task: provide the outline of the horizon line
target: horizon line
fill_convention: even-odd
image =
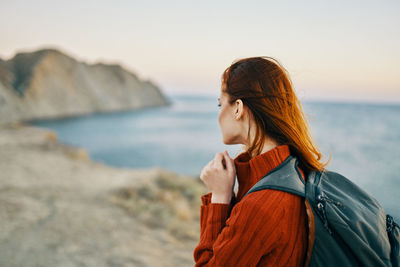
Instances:
[[[303,99],[299,99],[301,103],[305,102],[306,103],[320,103],[343,104],[364,104],[394,106],[400,106],[400,99],[396,100],[388,99],[375,99],[377,100],[350,98],[346,99],[340,98],[332,98],[310,97],[304,97]],[[167,92],[163,92],[166,96],[177,97],[185,97],[208,98],[218,98],[218,94],[208,93],[190,92],[192,93],[184,92]]]

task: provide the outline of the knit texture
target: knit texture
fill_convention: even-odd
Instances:
[[[238,184],[237,196],[233,196],[230,204],[211,203],[211,193],[201,196],[202,204],[200,211],[200,240],[193,254],[196,266],[303,266],[307,247],[307,217],[304,202],[304,198],[281,191],[267,189],[254,192],[243,198],[247,191],[264,176],[283,162],[290,154],[289,145],[280,145],[271,150],[252,158],[247,152],[243,152],[234,159],[237,174]],[[300,171],[304,180],[304,172]]]

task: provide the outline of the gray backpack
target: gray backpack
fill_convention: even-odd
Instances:
[[[298,159],[294,156],[290,155],[285,161],[265,176],[247,192],[245,196],[255,191],[270,189],[285,191],[305,198],[306,209],[312,211],[312,216],[308,220],[313,229],[309,229],[309,233],[315,231],[313,242],[309,242],[305,266],[338,266],[342,267],[351,266],[400,266],[400,254],[399,250],[400,238],[400,229],[391,216],[386,214],[378,202],[359,187],[343,176],[337,173],[325,170],[321,172],[314,171],[309,173],[305,183],[301,176],[298,167]]]

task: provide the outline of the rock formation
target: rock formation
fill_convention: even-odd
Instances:
[[[115,64],[105,64],[101,63],[89,64],[77,60],[58,50],[52,49],[44,49],[33,52],[25,53],[18,53],[12,58],[7,61],[0,59],[0,124],[4,124],[19,121],[26,121],[39,119],[56,118],[88,114],[96,112],[107,112],[168,105],[169,102],[158,87],[151,82],[141,80],[134,74]]]

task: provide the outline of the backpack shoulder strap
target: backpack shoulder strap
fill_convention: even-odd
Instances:
[[[297,195],[305,198],[305,185],[304,181],[301,177],[300,171],[297,166],[298,164],[297,158],[295,156],[289,155],[287,159],[274,169],[272,170],[257,182],[244,196],[245,196],[253,192],[265,189],[270,189],[283,191]]]

